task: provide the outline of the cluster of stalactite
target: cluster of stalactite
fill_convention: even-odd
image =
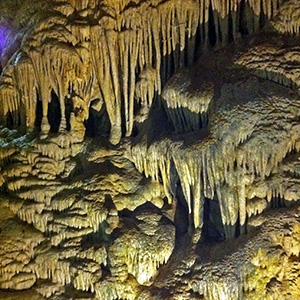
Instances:
[[[203,222],[203,214],[205,199],[214,199],[218,201],[223,225],[230,228],[236,224],[244,225],[254,215],[259,214],[270,206],[278,207],[276,201],[283,201],[287,205],[298,200],[300,196],[300,192],[295,182],[298,182],[298,175],[292,171],[298,165],[297,158],[300,147],[299,140],[299,126],[297,122],[299,115],[299,103],[297,94],[289,88],[261,79],[249,74],[240,80],[241,73],[235,74],[232,70],[231,75],[231,83],[223,83],[221,91],[216,91],[215,103],[213,113],[209,114],[210,119],[208,128],[196,131],[182,139],[168,137],[149,144],[145,139],[130,149],[129,155],[139,170],[155,180],[162,182],[170,202],[178,195],[176,187],[180,183],[192,220],[193,226],[202,228]],[[178,102],[174,107],[177,115],[182,117],[184,109],[188,111],[188,107],[183,107],[179,103],[190,103],[190,109],[196,109],[191,101],[190,84],[187,89],[183,88],[180,95],[184,100]],[[172,83],[165,94],[167,105],[172,104],[172,95],[179,90],[172,91]],[[198,93],[198,107],[207,102],[207,95]],[[231,103],[239,103],[238,109],[231,109]],[[193,125],[193,119],[184,118]],[[170,118],[175,125],[177,118],[172,119],[173,114]],[[233,232],[227,231],[226,235],[231,236]],[[174,172],[179,175],[174,177]]]
[[[0,298],[45,299],[172,299],[298,299],[300,280],[300,207],[300,165],[299,37],[299,5],[297,0],[115,0],[46,0],[50,5],[46,15],[41,11],[24,32],[21,48],[11,56],[1,76],[0,89]],[[105,139],[85,139],[85,130],[94,115],[106,119],[102,129],[110,134],[112,145]],[[243,35],[251,34],[271,18],[271,27],[232,47],[219,49]],[[121,137],[135,135],[136,123],[145,122],[137,136],[120,141]],[[179,68],[194,61],[201,54],[200,61],[187,68]],[[157,105],[153,106],[156,95],[161,93]],[[211,47],[216,51],[206,51]]]
[[[63,132],[67,128],[70,111],[74,111],[77,118],[83,122],[89,117],[90,102],[99,99],[98,111],[103,106],[107,112],[110,124],[110,139],[112,143],[118,143],[122,135],[131,136],[135,122],[141,122],[146,119],[155,95],[160,93],[162,85],[176,69],[194,60],[197,55],[197,49],[224,45],[244,34],[251,33],[262,26],[262,16],[266,19],[274,16],[282,1],[278,0],[250,1],[237,0],[227,1],[198,0],[181,1],[177,0],[145,2],[139,1],[132,2],[128,1],[70,1],[55,1],[49,6],[52,10],[36,21],[24,35],[21,48],[8,62],[1,78],[0,91],[0,119],[2,124],[32,130],[36,125],[41,126],[42,133],[47,133],[53,126],[49,125],[50,112],[48,107],[55,95],[58,99],[60,111],[59,130]]]

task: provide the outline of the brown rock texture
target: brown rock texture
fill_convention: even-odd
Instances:
[[[43,0],[2,0],[0,4],[0,58],[1,62],[0,91],[0,299],[100,300],[189,299],[223,300],[300,299],[300,165],[299,161],[300,135],[299,65],[300,61],[300,6],[297,0]]]

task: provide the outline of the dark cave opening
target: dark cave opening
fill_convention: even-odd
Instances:
[[[261,13],[263,12],[263,3],[261,0],[261,12],[259,18],[260,29],[261,27],[262,29],[265,25],[267,21],[267,19],[265,15],[266,14]],[[273,6],[273,2],[271,2],[271,6]],[[273,9],[272,7],[271,9]]]
[[[51,94],[51,100],[49,104],[48,105],[48,119],[50,127],[50,132],[55,133],[57,133],[59,129],[60,124],[62,115],[61,112],[60,102],[58,97],[54,91],[52,89]]]
[[[85,121],[86,132],[86,136],[89,137],[108,137],[110,132],[111,127],[110,122],[105,103],[100,103],[101,99],[95,99],[91,101],[89,109],[89,116],[88,120]]]
[[[5,117],[5,119],[6,127],[10,129],[21,129],[22,122],[22,120],[24,124],[24,122],[23,117],[20,110],[10,111],[9,109]]]
[[[211,243],[215,243],[224,241],[226,237],[224,225],[222,223],[220,208],[218,201],[211,199],[205,198],[204,202],[203,217],[203,223],[202,234],[201,239],[205,242]]]
[[[65,103],[65,110],[66,124],[66,128],[69,132],[71,128],[70,127],[70,120],[71,114],[73,111],[73,103],[72,99],[68,97],[68,98],[64,99],[66,100]]]
[[[10,129],[12,129],[14,126],[14,121],[11,111],[8,111],[5,117],[6,117],[6,127]]]
[[[248,35],[249,33],[247,27],[247,20],[245,18],[246,14],[247,6],[246,2],[243,0],[240,5],[239,23],[239,32],[240,32],[242,36]]]
[[[237,18],[236,17],[236,12],[232,12],[230,9],[228,17],[228,41],[227,39],[226,43],[230,43],[234,42],[234,35],[236,35],[234,28],[233,19]],[[233,14],[235,14],[234,18],[233,15]]]
[[[183,194],[183,191],[180,182],[178,182],[176,190],[176,210],[175,212],[174,221],[176,229],[176,241],[179,241],[180,237],[184,236],[188,231],[190,226],[191,226],[190,222],[190,218],[187,203]]]
[[[208,32],[209,42],[212,47],[214,47],[216,45],[217,41],[217,36],[216,32],[217,28],[215,26],[215,22],[214,13],[212,8],[212,4],[210,2],[209,11],[208,28]]]
[[[37,98],[36,102],[35,123],[35,127],[37,127],[40,132],[42,119],[43,113],[42,102],[39,98],[39,95],[37,91],[36,93],[36,100]]]

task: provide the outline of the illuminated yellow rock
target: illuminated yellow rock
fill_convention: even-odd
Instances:
[[[0,7],[0,299],[96,300],[195,299],[219,300],[260,299],[300,299],[300,209],[300,173],[299,152],[300,146],[299,53],[300,47],[299,26],[300,6],[297,0],[148,0],[65,0],[2,0]]]

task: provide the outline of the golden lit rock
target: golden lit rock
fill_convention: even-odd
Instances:
[[[300,213],[299,209],[300,191],[300,123],[299,78],[300,47],[299,26],[300,6],[297,0],[148,0],[65,0],[2,0],[0,7],[0,299],[47,299],[51,300],[81,299],[112,300],[179,299],[235,300],[242,299],[300,299]]]

